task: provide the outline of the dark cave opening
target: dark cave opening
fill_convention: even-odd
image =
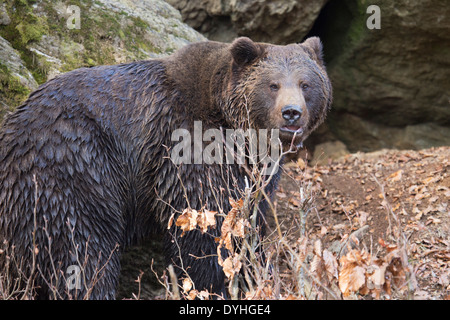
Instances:
[[[309,37],[316,36],[320,38],[324,47],[324,55],[325,63],[328,64],[332,63],[333,59],[339,56],[345,48],[345,43],[348,41],[347,36],[353,20],[355,16],[354,14],[356,6],[352,1],[334,0],[330,0],[322,9],[313,26],[305,37],[305,39]]]

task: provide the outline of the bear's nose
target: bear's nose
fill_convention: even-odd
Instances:
[[[284,106],[281,111],[282,113],[283,118],[288,121],[293,122],[299,119],[301,115],[302,111],[301,112],[301,107],[296,105],[286,105],[288,106]]]

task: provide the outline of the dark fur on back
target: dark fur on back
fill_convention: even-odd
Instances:
[[[243,45],[236,49],[234,45],[206,42],[188,46],[168,58],[120,65],[78,69],[51,80],[30,95],[29,99],[4,121],[0,131],[0,242],[6,241],[10,249],[14,246],[16,256],[23,260],[22,273],[27,276],[31,272],[33,246],[37,247],[36,265],[40,271],[36,279],[40,297],[52,297],[46,283],[55,283],[54,274],[66,273],[68,266],[83,263],[87,288],[97,280],[89,299],[111,299],[115,297],[118,276],[120,271],[120,249],[156,232],[164,234],[167,262],[186,268],[197,289],[206,288],[218,293],[224,293],[224,275],[217,261],[217,245],[214,240],[221,223],[219,219],[217,228],[206,234],[196,231],[188,232],[182,238],[174,226],[167,232],[168,219],[175,210],[179,212],[186,208],[219,210],[218,203],[226,214],[230,209],[229,196],[236,199],[244,188],[245,171],[237,165],[215,165],[193,164],[176,166],[168,158],[168,151],[174,144],[170,136],[175,129],[185,128],[192,132],[194,121],[201,120],[204,128],[234,128],[244,122],[243,87],[242,77],[247,76],[251,65],[266,54],[265,44]],[[59,298],[67,298],[65,280],[59,279]],[[267,188],[269,195],[275,190],[279,177],[278,173]],[[87,291],[84,284],[77,297],[84,297]],[[263,202],[261,212],[265,210]],[[326,112],[326,105],[321,112]]]

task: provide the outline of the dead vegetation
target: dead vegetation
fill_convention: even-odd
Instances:
[[[264,197],[257,173],[239,199],[231,199],[232,211],[222,213],[188,208],[171,220],[185,233],[196,229],[205,232],[216,227],[215,215],[222,215],[224,219],[221,229],[221,236],[216,239],[218,246],[228,252],[224,257],[218,249],[219,260],[227,278],[229,298],[238,299],[450,299],[450,215],[449,211],[450,185],[449,169],[450,149],[444,147],[418,151],[382,151],[370,154],[351,155],[323,166],[308,166],[304,157],[285,166],[282,181],[267,215],[267,236],[260,239],[251,208]],[[188,276],[178,285],[171,268],[152,270],[148,259],[140,265],[148,265],[147,271],[133,274],[137,290],[125,298],[142,299],[217,299],[206,291],[198,291]],[[20,274],[16,277],[5,271],[0,275],[0,299],[34,299],[32,279]],[[154,273],[161,285],[162,291],[147,283]],[[21,265],[19,260],[9,259],[9,267]],[[12,252],[0,251],[3,256],[14,257]],[[64,275],[56,271],[56,276],[65,281]]]
[[[250,204],[259,202],[258,189],[247,188],[241,199],[230,199],[233,209],[224,215],[225,221],[221,230],[221,237],[216,239],[220,247],[225,247],[229,255],[224,259],[218,250],[219,260],[227,277],[230,299],[449,299],[450,253],[450,228],[448,200],[450,196],[450,179],[448,175],[450,148],[436,148],[422,151],[383,151],[371,154],[358,154],[349,156],[324,166],[309,167],[303,158],[286,166],[281,186],[267,216],[269,235],[263,239],[257,239],[258,233],[248,213]],[[186,210],[175,222],[185,233],[197,228],[204,232],[215,227],[212,217],[218,212]],[[180,291],[181,296],[188,299],[211,299],[208,292],[195,290],[195,285],[186,278]],[[261,240],[265,254],[258,254],[257,244]],[[171,297],[171,285],[166,287],[166,297]]]

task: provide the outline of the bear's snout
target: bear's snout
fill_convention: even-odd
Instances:
[[[294,124],[294,122],[298,120],[301,117],[302,111],[301,107],[298,105],[287,105],[283,107],[281,111],[282,112],[282,116],[285,120],[289,122],[289,124]]]
[[[282,118],[286,121],[284,126],[280,127],[281,131],[290,134],[302,135],[303,131],[301,127],[299,119],[301,118],[302,114],[302,107],[298,105],[287,105],[283,107],[282,107],[281,111],[282,115]]]
[[[303,139],[305,125],[308,121],[308,112],[304,98],[300,91],[291,89],[286,89],[279,98],[279,102],[282,107],[278,108],[277,115],[279,123],[278,126],[281,140],[290,143],[294,142],[296,144],[300,143]]]

